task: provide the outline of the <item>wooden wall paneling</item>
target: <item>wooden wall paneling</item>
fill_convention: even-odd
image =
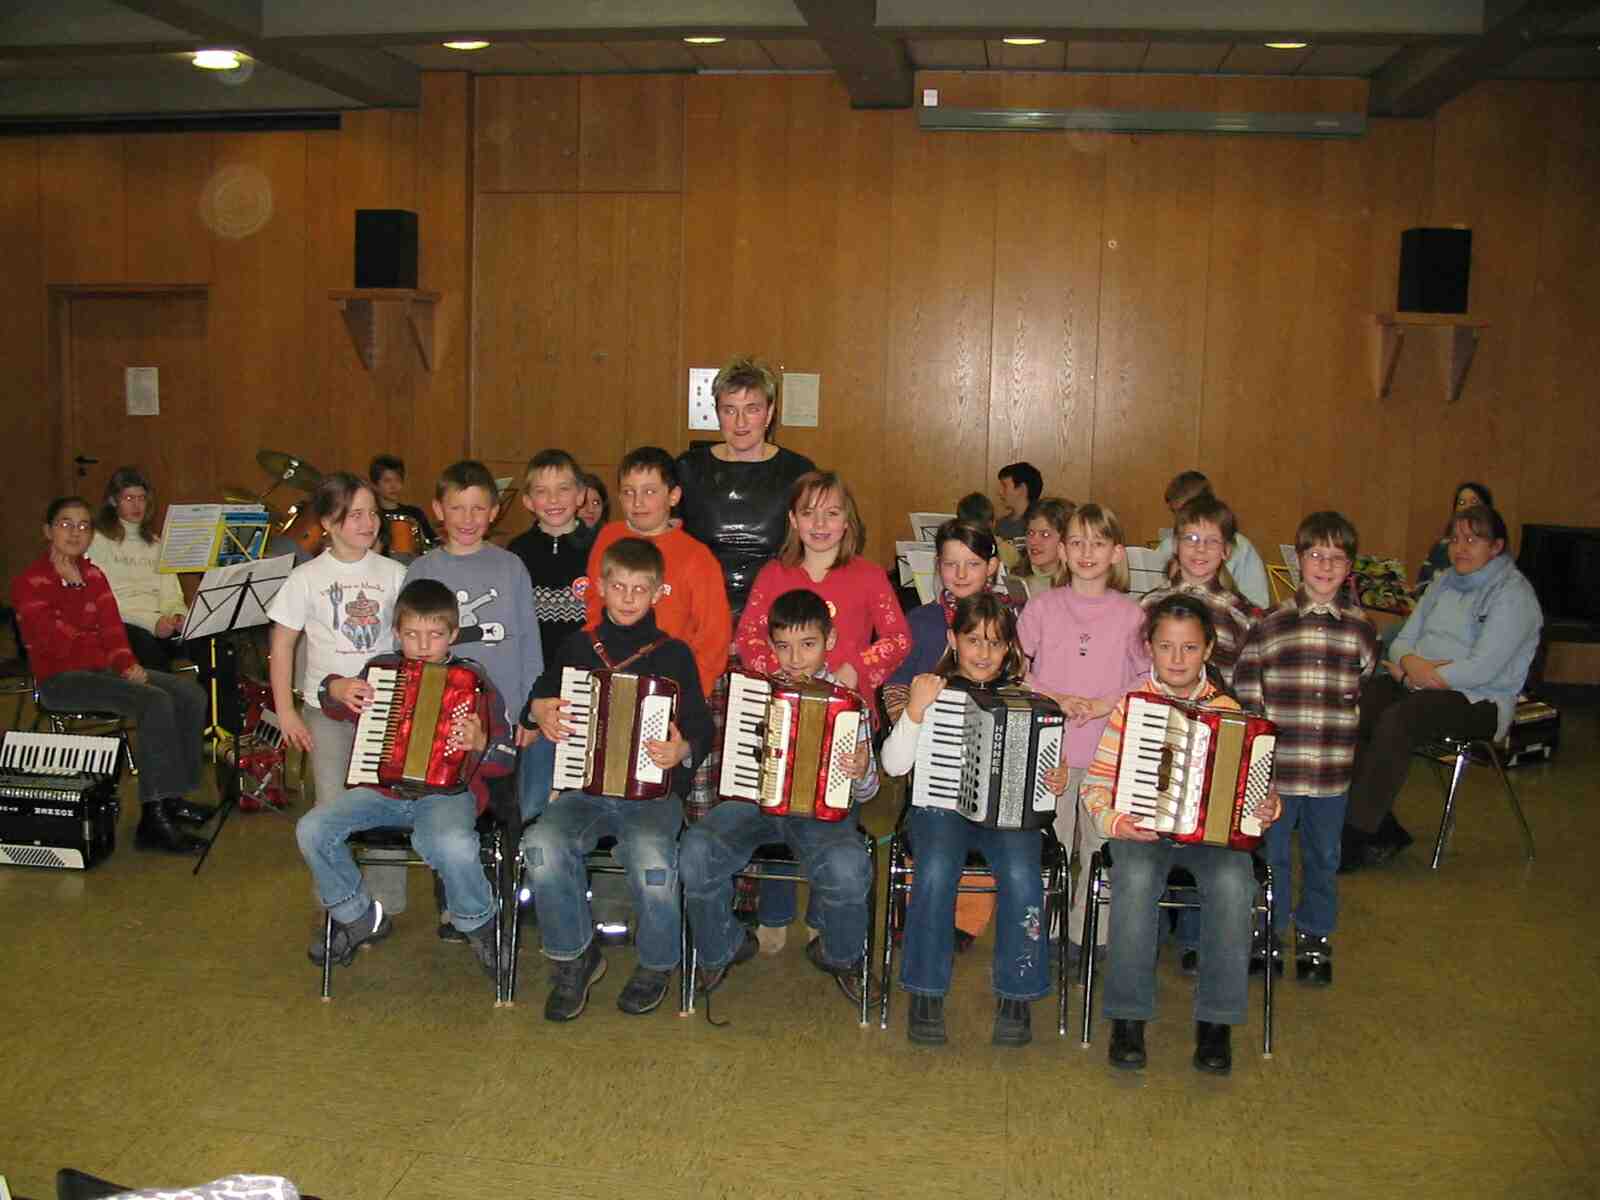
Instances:
[[[206,204],[208,184],[213,180],[210,134],[135,134],[123,139],[126,170],[125,217],[127,236],[127,277],[133,281],[164,283],[209,281],[212,276],[212,240],[205,220],[210,209]]]
[[[893,153],[894,191],[891,219],[891,282],[885,459],[895,463],[898,487],[890,505],[897,528],[904,528],[902,510],[949,509],[964,492],[988,487],[988,411],[994,291],[995,174],[1000,168],[1003,139],[994,134],[926,133],[917,127],[915,113],[906,112],[896,122]]]
[[[625,347],[624,406],[620,445],[624,450],[651,443],[673,450],[686,446],[685,369],[681,354],[682,302],[685,278],[683,259],[683,199],[676,195],[631,195],[625,199],[627,308],[620,336]],[[598,460],[611,472],[616,457]]]
[[[1111,143],[1104,135],[1069,134],[1006,138],[1001,142],[997,189],[995,292],[986,491],[992,491],[998,469],[1018,460],[1033,462],[1045,477],[1047,494],[1086,500],[1091,484],[1106,152]],[[1008,76],[1007,104],[1065,107],[1103,104],[1102,77]]]
[[[306,304],[308,260],[308,135],[300,133],[218,135],[213,144],[215,171],[237,188],[267,188],[267,196],[254,201],[255,220],[246,220],[252,202],[241,197],[230,210],[238,219],[218,226],[228,232],[210,238],[215,270],[209,307],[211,377],[217,408],[206,426],[215,461],[214,492],[185,499],[220,499],[220,489],[234,485],[260,491],[269,483],[253,457],[261,448],[301,455],[323,470],[333,469],[327,455],[327,426],[315,384],[319,363],[309,318],[323,315]],[[295,499],[282,488],[270,500],[281,508]]]
[[[1600,292],[1600,258],[1588,250],[1600,208],[1600,88],[1563,89],[1550,105],[1549,154],[1542,204],[1534,313],[1522,373],[1526,399],[1519,411],[1525,426],[1518,502],[1523,522],[1600,525],[1600,411],[1600,391],[1593,386],[1596,371],[1592,347],[1600,344],[1600,314],[1594,299]]]
[[[790,242],[785,222],[787,185],[786,139],[792,79],[776,76],[713,76],[685,80],[685,158],[696,167],[685,176],[684,258],[685,262],[684,335],[685,366],[719,366],[738,353],[765,357],[777,369],[784,359],[784,287],[775,274]],[[680,391],[686,408],[686,378]]]
[[[572,326],[573,342],[562,356],[565,367],[555,391],[538,399],[543,419],[533,433],[536,449],[551,445],[566,447],[580,462],[614,460],[623,453],[627,406],[629,289],[629,236],[627,197],[619,195],[585,195],[577,200],[576,275]]]
[[[476,186],[478,192],[569,192],[578,188],[579,81],[577,76],[533,76],[529,77],[481,77],[476,80],[474,127]]]
[[[330,290],[353,285],[353,250],[339,203],[339,164],[341,133],[317,131],[305,134],[304,273],[304,337],[306,409],[301,418],[305,436],[316,445],[326,462],[310,458],[322,471],[335,470],[334,410],[339,390],[334,386],[333,365],[335,360],[354,359],[355,352],[341,317],[327,294]],[[276,447],[304,455],[310,452]]]
[[[811,76],[793,80],[787,135],[787,225],[792,235],[774,269],[784,296],[784,366],[790,371],[820,373],[819,427],[779,427],[779,442],[840,473],[852,490],[868,529],[868,552],[878,562],[887,562],[906,522],[903,509],[897,513],[901,480],[883,468],[887,448],[904,427],[889,425],[886,387],[894,131],[901,114],[852,110],[844,87],[832,76]]]
[[[578,190],[586,192],[679,192],[683,188],[684,120],[684,76],[613,75],[581,77],[579,85]]]
[[[1485,83],[1445,107],[1436,118],[1435,183],[1428,225],[1464,224],[1473,230],[1470,309],[1493,324],[1481,340],[1471,375],[1458,403],[1449,406],[1442,383],[1429,386],[1418,399],[1413,511],[1437,522],[1455,483],[1464,478],[1480,479],[1494,490],[1497,505],[1515,534],[1520,525],[1519,462],[1526,428],[1522,410],[1534,400],[1525,387],[1537,315],[1533,311],[1553,88],[1548,85]],[[1412,561],[1425,552],[1434,532],[1418,526],[1409,537]],[[1444,378],[1443,338],[1429,370],[1436,379]]]
[[[57,414],[49,398],[49,332],[42,217],[40,159],[44,139],[0,138],[0,282],[7,299],[0,307],[0,343],[7,367],[0,375],[0,434],[14,451],[6,467],[10,493],[16,500],[0,534],[0,569],[6,581],[38,554],[44,504],[62,488],[61,465]]]
[[[473,452],[480,458],[522,463],[548,441],[553,410],[561,408],[565,384],[570,378],[577,339],[575,282],[578,271],[578,204],[576,195],[480,196],[478,199],[475,354],[476,368]]]
[[[46,278],[50,282],[121,282],[127,280],[124,139],[119,136],[56,136],[42,141],[42,181]]]
[[[1143,541],[1171,521],[1162,499],[1166,483],[1176,471],[1198,465],[1200,404],[1204,363],[1213,155],[1208,139],[1176,136],[1113,136],[1106,153],[1097,385],[1094,415],[1094,449],[1090,495],[1076,497],[1111,505],[1118,514],[1131,541]]]
[[[419,283],[441,294],[435,309],[435,360],[433,372],[417,372],[412,436],[408,454],[408,499],[427,507],[439,471],[468,453],[470,398],[469,394],[472,215],[470,76],[463,72],[425,72],[417,138],[418,175],[416,201],[419,214]]]

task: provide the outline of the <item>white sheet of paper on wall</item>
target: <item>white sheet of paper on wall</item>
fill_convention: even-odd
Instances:
[[[715,430],[719,429],[712,389],[719,368],[713,367],[690,367],[688,373],[688,429],[693,430]]]
[[[126,414],[132,416],[148,415],[153,416],[159,415],[159,390],[158,367],[126,367],[125,375]]]
[[[808,427],[818,427],[819,418],[820,375],[813,373],[793,373],[785,372],[782,377],[782,393],[781,412],[782,422],[785,426]]]

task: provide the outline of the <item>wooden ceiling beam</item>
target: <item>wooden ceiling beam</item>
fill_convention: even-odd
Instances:
[[[903,40],[880,33],[875,26],[876,0],[794,0],[795,6],[806,21],[811,34],[822,47],[850,95],[853,109],[910,108],[914,91],[914,72]]]

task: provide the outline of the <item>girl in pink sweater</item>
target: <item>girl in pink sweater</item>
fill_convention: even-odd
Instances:
[[[1070,849],[1076,837],[1083,864],[1102,843],[1091,821],[1079,817],[1078,791],[1112,709],[1148,673],[1149,661],[1142,633],[1143,611],[1126,593],[1128,578],[1123,530],[1113,511],[1092,502],[1078,509],[1069,520],[1064,548],[1068,585],[1047,590],[1029,601],[1018,624],[1021,643],[1031,662],[1027,684],[1056,700],[1070,721],[1063,749],[1070,772],[1066,793],[1073,803],[1058,807],[1056,834]],[[1069,965],[1082,951],[1071,939],[1081,930],[1088,880],[1088,871],[1081,871],[1074,887],[1068,921]]]

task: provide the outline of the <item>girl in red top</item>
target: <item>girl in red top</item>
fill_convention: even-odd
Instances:
[[[140,666],[130,648],[117,605],[104,574],[84,557],[93,533],[91,510],[82,498],[66,496],[48,507],[43,530],[48,549],[13,581],[12,600],[43,705],[55,710],[109,712],[135,721],[134,747],[142,812],[135,841],[140,848],[186,854],[198,851],[205,843],[174,828],[174,820],[204,820],[211,810],[188,804],[182,798],[200,785],[201,737],[207,711],[204,694],[195,683]]]
[[[769,613],[775,598],[797,588],[817,593],[827,605],[838,637],[825,665],[838,683],[860,692],[875,720],[877,691],[911,651],[910,630],[884,568],[856,555],[865,545],[865,529],[851,492],[834,472],[809,471],[797,478],[790,491],[787,538],[777,558],[765,563],[754,580],[734,638],[737,655],[747,670],[774,675],[781,669],[769,638]],[[782,948],[796,909],[794,884],[768,880],[760,886],[757,931],[763,953],[777,954]],[[821,922],[808,917],[808,926],[818,929]]]

